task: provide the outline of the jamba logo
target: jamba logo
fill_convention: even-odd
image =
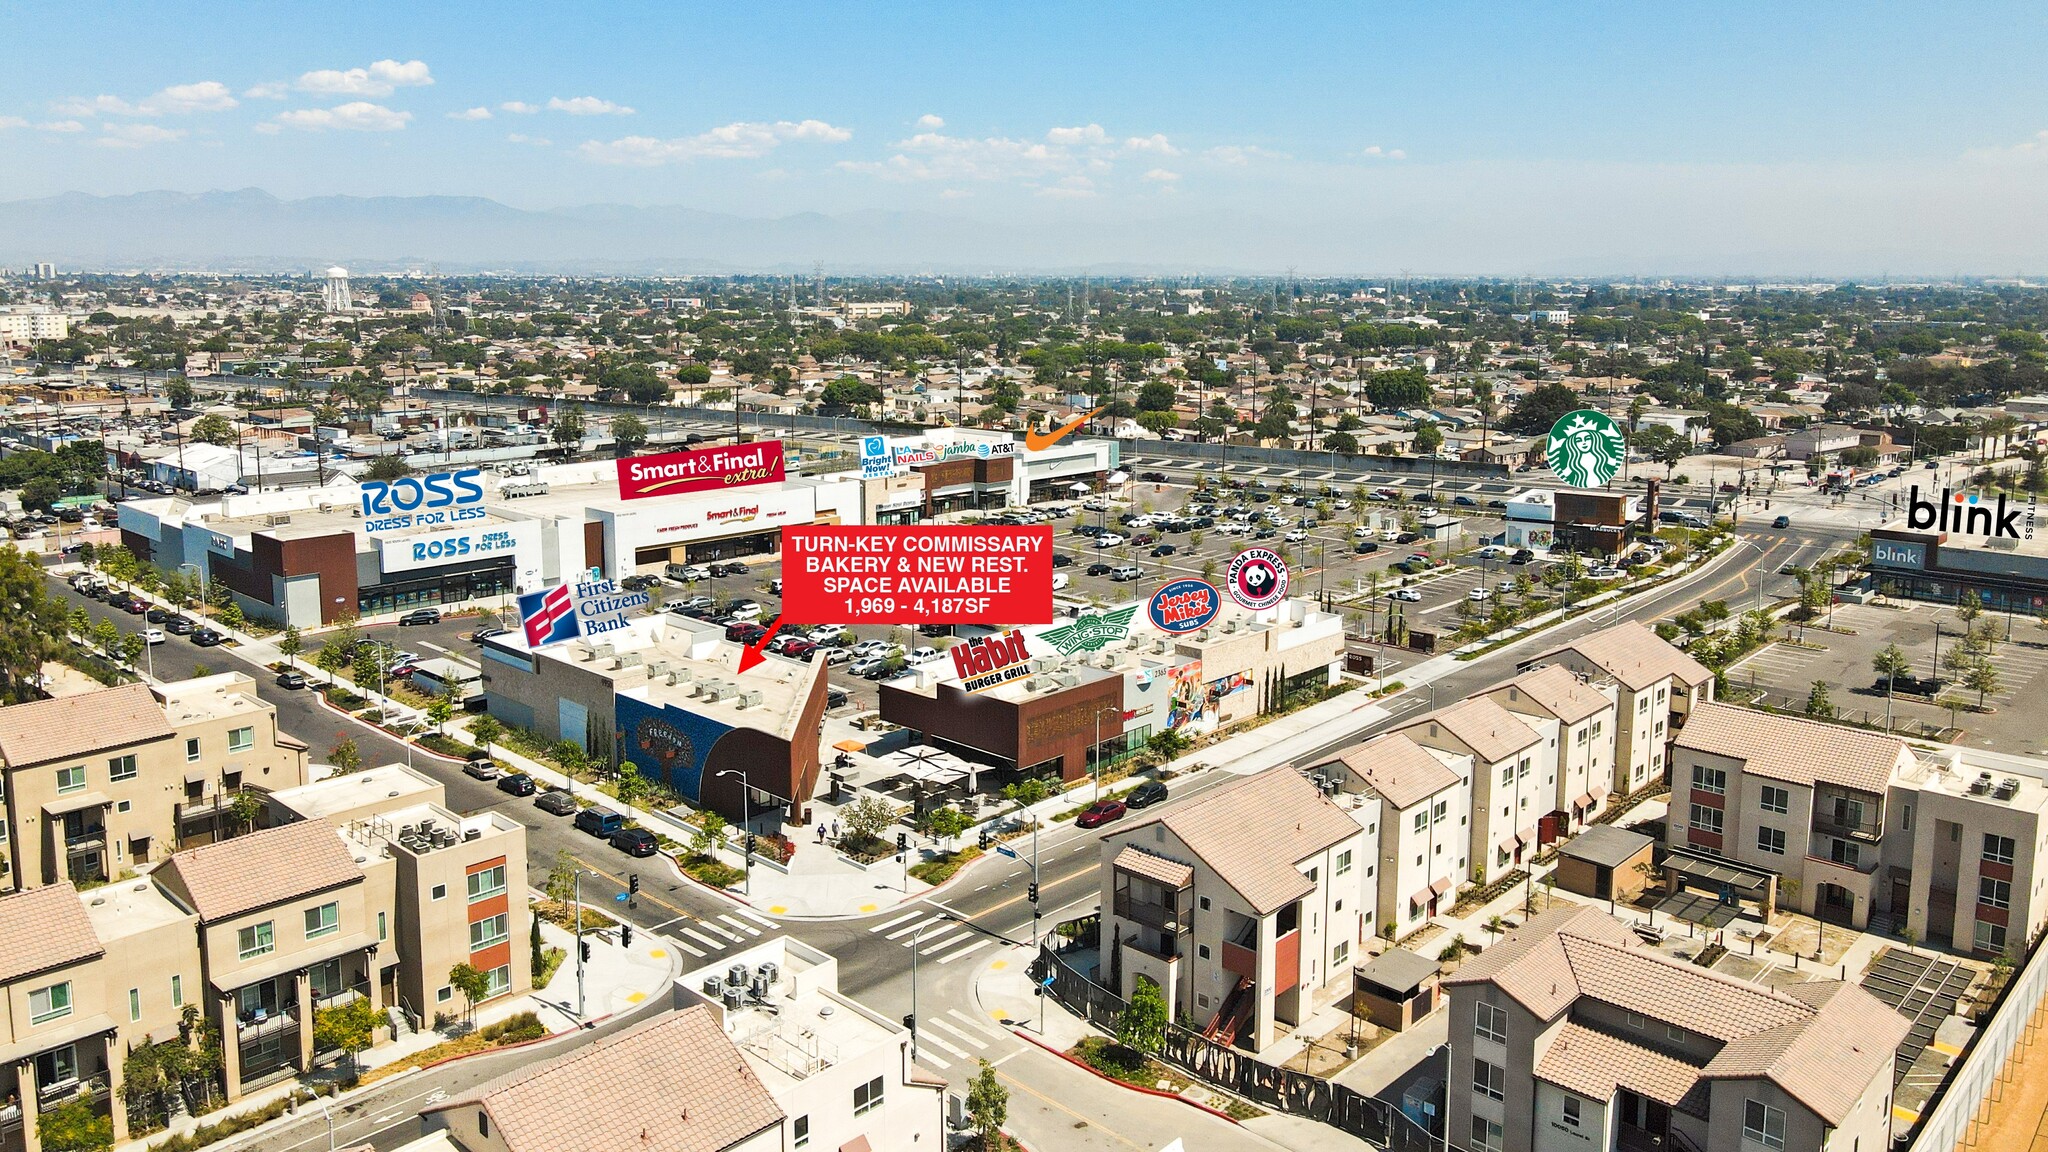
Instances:
[[[1939,501],[1924,500],[1915,484],[1910,490],[1907,505],[1907,525],[1910,529],[1960,533],[2010,539],[2030,539],[2033,535],[2035,504],[2031,496],[2025,504],[2010,504],[2005,493],[1998,496],[1995,505],[1973,493],[1954,493],[1944,487]]]

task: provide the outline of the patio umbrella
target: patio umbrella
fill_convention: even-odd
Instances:
[[[861,752],[865,750],[866,745],[857,740],[847,739],[838,742],[832,745],[834,750],[849,752]]]

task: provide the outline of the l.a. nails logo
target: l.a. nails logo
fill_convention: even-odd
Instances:
[[[1912,529],[1980,535],[1993,538],[2028,539],[2033,538],[2036,515],[2036,500],[2030,495],[2025,504],[2010,504],[2005,493],[1998,496],[1995,505],[1973,493],[1957,493],[1944,488],[1939,501],[1923,500],[1915,484],[1909,492],[1907,526]]]

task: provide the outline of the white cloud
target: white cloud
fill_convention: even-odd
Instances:
[[[100,146],[120,148],[138,148],[153,144],[172,142],[185,136],[186,132],[181,129],[167,129],[153,124],[119,124],[107,123],[102,125],[102,135],[94,141]]]
[[[301,91],[334,95],[387,96],[400,87],[415,87],[432,85],[434,81],[427,64],[418,60],[403,62],[386,59],[377,61],[365,68],[315,70],[302,74],[294,85]]]
[[[1124,142],[1124,150],[1131,152],[1146,152],[1169,156],[1178,155],[1180,150],[1171,144],[1164,134],[1155,133],[1149,136],[1128,138]]]
[[[447,118],[465,121],[475,121],[488,120],[492,118],[492,113],[488,107],[479,106],[464,110],[447,113]]]
[[[507,113],[521,115],[528,115],[536,113],[541,110],[539,106],[520,101],[507,101],[499,104],[499,110]]]
[[[1964,159],[1981,161],[2014,160],[2025,160],[2048,156],[2048,130],[2042,130],[2016,144],[2005,146],[1971,149],[1964,152]]]
[[[375,103],[356,101],[325,109],[301,109],[285,112],[276,117],[274,123],[282,127],[311,131],[338,130],[369,131],[394,131],[403,129],[412,118],[411,112],[396,111]]]
[[[37,125],[40,130],[57,133],[77,133],[85,131],[85,126],[81,121],[68,119],[45,122]]]
[[[536,137],[518,133],[511,133],[505,138],[511,143],[528,145],[538,147],[544,147],[551,146],[552,141],[546,138]]]
[[[935,114],[926,114],[919,117],[915,124],[920,128],[934,130],[944,127],[945,122],[943,118]]]
[[[1091,123],[1085,126],[1073,127],[1054,127],[1047,132],[1047,140],[1052,143],[1064,145],[1099,144],[1106,141],[1107,136],[1103,128],[1098,124]]]
[[[134,116],[142,114],[136,106],[111,95],[104,94],[88,98],[74,98],[54,103],[53,108],[62,115],[76,117],[94,117],[100,115]]]
[[[283,82],[267,82],[254,85],[244,91],[243,97],[247,99],[280,100],[287,98],[289,85]]]
[[[224,83],[209,80],[167,87],[133,104],[115,96],[103,94],[88,98],[74,98],[56,103],[54,107],[62,115],[70,117],[93,117],[101,115],[131,117],[150,117],[224,111],[238,106],[238,102]]]
[[[1369,159],[1403,160],[1408,157],[1403,149],[1386,149],[1378,145],[1373,145],[1362,150],[1361,155]]]
[[[843,161],[838,167],[891,180],[942,182],[956,187],[960,181],[1017,182],[1048,196],[1094,196],[1098,182],[1116,176],[1122,163],[1136,156],[1162,157],[1179,155],[1181,151],[1161,133],[1115,138],[1098,123],[1073,126],[1056,126],[1046,131],[1043,139],[957,136],[924,130],[894,144],[895,153],[878,161]]]
[[[948,200],[967,198],[973,195],[969,190],[954,188],[947,188],[940,191],[940,198]]]
[[[1288,153],[1274,151],[1251,145],[1242,146],[1229,145],[1210,148],[1203,155],[1217,162],[1235,166],[1244,166],[1255,160],[1286,160],[1292,158]]]
[[[1163,168],[1155,168],[1146,172],[1143,178],[1148,181],[1164,184],[1171,184],[1181,179],[1180,174]]]
[[[1038,189],[1036,194],[1042,197],[1068,199],[1088,198],[1095,195],[1095,186],[1092,180],[1084,176],[1067,176],[1054,185]]]
[[[27,127],[29,122],[25,118],[10,116],[0,116],[0,131],[10,130]]]
[[[789,142],[841,143],[851,138],[851,131],[814,118],[798,122],[735,122],[692,136],[664,140],[645,136],[630,136],[607,142],[587,141],[579,149],[587,158],[600,163],[647,166],[704,158],[758,158]]]
[[[635,109],[593,96],[581,96],[568,99],[556,97],[549,99],[547,106],[548,110],[579,116],[612,115],[633,115]]]

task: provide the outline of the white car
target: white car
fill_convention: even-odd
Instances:
[[[1475,602],[1484,602],[1490,599],[1492,594],[1489,590],[1482,587],[1477,587],[1472,589],[1468,593],[1468,600]]]
[[[1064,572],[1054,572],[1052,579],[1051,586],[1055,591],[1064,589],[1068,587],[1070,583],[1070,577],[1068,573]]]
[[[823,645],[837,640],[845,633],[845,626],[828,624],[813,627],[805,634],[805,638],[813,643]]]
[[[1299,543],[1304,542],[1307,538],[1307,532],[1297,529],[1286,533],[1283,538],[1286,543]]]
[[[1512,579],[1499,581],[1495,589],[1499,594],[1511,594],[1517,591],[1517,583]]]
[[[758,602],[748,601],[742,601],[734,604],[730,609],[729,614],[733,619],[741,621],[756,621],[762,616],[762,608]]]
[[[1487,545],[1477,550],[1476,555],[1481,558],[1490,559],[1499,558],[1507,554],[1507,550],[1499,545]]]
[[[1600,566],[1589,569],[1588,578],[1600,580],[1619,578],[1624,574],[1622,569],[1610,566]]]
[[[889,642],[881,640],[867,640],[853,645],[852,654],[857,658],[884,656],[901,651],[900,647]]]
[[[143,633],[147,645],[158,645],[166,642],[166,634],[161,628],[148,628]]]
[[[1334,501],[1332,505],[1333,509],[1339,511],[1346,511],[1351,509],[1355,506],[1351,500],[1344,498],[1339,498]]]
[[[1388,599],[1405,602],[1420,602],[1423,598],[1419,591],[1411,588],[1399,588],[1388,593]]]
[[[1121,546],[1126,543],[1126,538],[1115,533],[1106,533],[1095,537],[1093,545],[1097,548],[1112,548]]]
[[[1155,522],[1154,517],[1148,514],[1139,514],[1127,521],[1125,526],[1133,528],[1142,528],[1151,527]]]
[[[886,658],[881,656],[870,656],[856,660],[848,666],[848,671],[851,675],[864,678],[870,674],[878,671],[886,665]]]
[[[1374,538],[1376,534],[1375,530],[1369,526],[1359,525],[1354,528],[1352,537],[1356,540],[1368,540]]]
[[[929,647],[919,647],[908,653],[905,658],[906,662],[911,665],[922,665],[942,660],[942,654],[939,650]]]

